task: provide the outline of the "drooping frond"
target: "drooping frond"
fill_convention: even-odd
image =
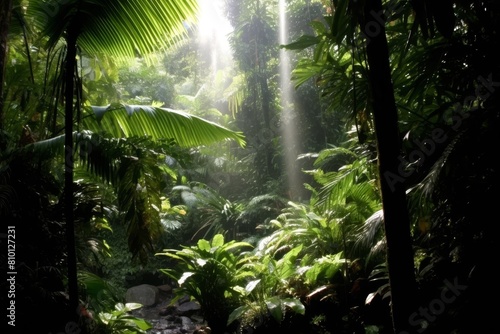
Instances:
[[[114,176],[116,162],[119,157],[124,154],[124,149],[115,141],[113,142],[90,131],[73,132],[73,140],[75,144],[73,152],[73,155],[79,157],[81,166],[87,169],[91,174],[100,178],[104,182],[111,182]],[[63,157],[65,148],[64,147],[65,135],[61,135],[52,138],[35,142],[24,147],[23,151],[29,153],[42,160]]]
[[[246,144],[242,133],[230,130],[217,124],[183,112],[146,106],[115,105],[106,107],[93,107],[94,113],[84,118],[82,125],[86,130],[79,132],[74,132],[74,141],[77,149],[81,149],[80,155],[88,164],[92,165],[91,156],[81,156],[81,153],[96,152],[96,134],[106,133],[116,138],[135,137],[149,137],[154,140],[171,139],[181,146],[186,147],[212,144],[219,141],[234,140],[243,147]],[[41,158],[51,158],[63,154],[65,134],[48,139],[39,141],[25,146],[23,151],[30,151]],[[85,149],[89,145],[93,146],[93,150]],[[99,157],[98,161],[102,162],[102,157]]]
[[[327,210],[333,206],[339,201],[343,202],[356,182],[357,174],[357,166],[349,165],[341,172],[332,172],[320,175],[323,186],[319,193],[317,204]]]
[[[105,107],[92,107],[93,113],[84,119],[82,123],[84,127],[95,132],[106,132],[117,138],[133,136],[150,136],[153,140],[164,139],[174,139],[178,145],[185,147],[207,145],[217,142],[227,140],[235,140],[240,146],[245,147],[245,141],[242,132],[233,131],[215,123],[204,119],[181,111],[164,108],[140,105],[132,105],[116,104]]]
[[[369,256],[375,256],[379,254],[385,250],[383,246],[385,246],[385,238],[383,238],[383,221],[383,210],[381,209],[372,214],[368,219],[366,219],[362,226],[360,226],[355,236],[355,240],[354,247],[357,250],[369,250]]]
[[[177,44],[186,36],[187,29],[194,21],[198,7],[197,0],[165,1],[103,0],[99,1],[89,0],[54,0],[50,1],[30,1],[28,9],[46,34],[51,37],[49,41],[50,46],[55,45],[59,39],[64,38],[68,30],[78,29],[78,44],[84,52],[91,55],[106,54],[117,58],[143,56],[146,60],[155,52]]]

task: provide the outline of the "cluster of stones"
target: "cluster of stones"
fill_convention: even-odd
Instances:
[[[131,312],[135,316],[143,319],[149,322],[153,327],[146,332],[149,334],[211,334],[211,330],[207,325],[200,313],[201,309],[199,304],[195,301],[191,300],[189,296],[185,296],[172,303],[173,299],[172,287],[168,285],[157,286],[146,284],[142,284],[128,289],[126,295],[126,303],[138,303],[144,306]]]

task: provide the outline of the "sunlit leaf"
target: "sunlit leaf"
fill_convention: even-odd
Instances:
[[[223,245],[224,243],[224,236],[221,234],[217,234],[213,237],[212,242],[212,247],[219,247]]]
[[[293,298],[286,298],[282,300],[283,304],[290,308],[296,313],[301,314],[305,314],[305,307],[300,300]]]
[[[103,131],[107,132],[116,138],[135,136],[147,136],[154,140],[165,139],[174,139],[177,144],[184,147],[206,145],[222,141],[233,140],[243,147],[246,145],[243,133],[231,130],[215,123],[185,112],[171,109],[140,105],[113,104],[105,108],[92,106],[92,113],[82,120],[82,126],[95,132]]]
[[[149,64],[155,60],[155,52],[179,44],[187,35],[187,28],[194,23],[198,9],[198,1],[194,0],[172,1],[142,1],[124,0],[120,1],[106,0],[99,1],[89,0],[78,1],[71,0],[67,1],[31,1],[27,7],[41,29],[50,37],[48,45],[53,46],[63,37],[69,28],[77,24],[79,29],[78,44],[84,52],[93,56],[104,53],[119,59],[134,59],[139,53]]]
[[[194,275],[196,273],[192,272],[184,272],[180,278],[178,280],[178,284],[181,285],[190,277]]]
[[[259,283],[260,283],[261,279],[259,279],[251,281],[246,285],[245,290],[247,293],[251,293]]]
[[[205,239],[200,239],[199,241],[198,239],[197,245],[200,250],[206,251],[210,251],[211,246],[210,245],[209,241]]]
[[[125,306],[126,309],[129,310],[133,310],[138,309],[142,307],[143,307],[143,305],[139,303],[126,303]]]
[[[152,328],[152,325],[147,321],[143,319],[137,318],[131,319],[131,321],[139,328],[144,331],[148,330]]]

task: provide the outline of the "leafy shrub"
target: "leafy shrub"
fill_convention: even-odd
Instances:
[[[245,266],[254,273],[255,279],[247,283],[245,287],[236,287],[241,294],[242,305],[233,310],[227,322],[232,323],[239,320],[239,326],[243,328],[249,328],[266,327],[271,323],[279,327],[287,314],[305,314],[305,307],[296,296],[294,289],[294,285],[299,275],[297,271],[297,255],[302,251],[302,246],[298,246],[289,251],[280,259],[276,259],[269,255],[260,256],[256,255],[246,257],[250,260]]]
[[[142,305],[137,303],[117,303],[114,310],[107,312],[100,312],[98,317],[100,323],[104,325],[106,333],[117,334],[145,334],[148,329],[152,328],[151,324],[144,320],[136,317],[130,314],[130,311],[142,307]]]
[[[222,234],[216,234],[211,241],[202,238],[193,246],[182,246],[182,250],[168,249],[156,254],[170,257],[178,261],[175,268],[161,269],[162,272],[177,281],[179,287],[176,291],[176,297],[173,301],[186,294],[190,296],[200,303],[204,317],[214,333],[223,333],[227,326],[229,315],[239,304],[240,293],[234,288],[246,278],[255,274],[251,271],[246,269],[244,264],[247,260],[243,253],[239,255],[235,254],[234,250],[252,246],[248,243],[233,240],[226,243]]]

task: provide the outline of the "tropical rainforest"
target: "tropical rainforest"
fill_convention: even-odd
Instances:
[[[493,260],[497,250],[495,212],[500,190],[497,156],[500,133],[500,2],[493,0],[251,0],[200,1],[102,0],[2,0],[0,11],[0,173],[1,264],[7,278],[2,281],[4,321],[10,333],[147,333],[152,325],[130,313],[124,291],[140,283],[172,284],[178,295],[186,294],[199,303],[211,333],[413,333],[492,333],[498,331],[496,304],[498,297]]]

